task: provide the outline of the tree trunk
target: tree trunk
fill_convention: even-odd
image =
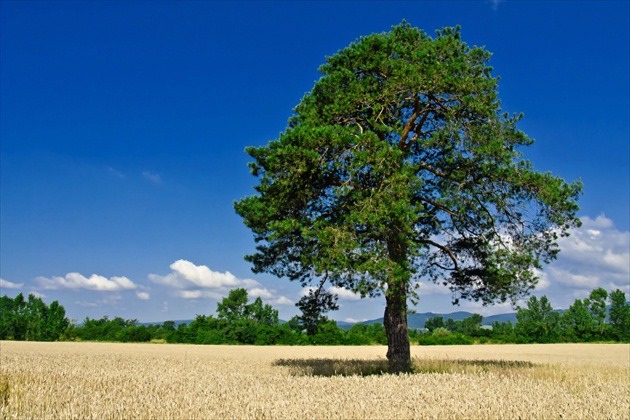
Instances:
[[[399,287],[393,290],[389,289],[386,298],[386,305],[384,317],[384,325],[388,341],[388,349],[387,354],[389,373],[403,373],[411,371],[410,340],[409,342],[407,315],[407,304],[406,293]]]

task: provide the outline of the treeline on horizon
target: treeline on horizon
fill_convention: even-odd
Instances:
[[[126,320],[119,317],[95,319],[86,318],[81,325],[75,325],[66,318],[64,309],[56,300],[48,306],[39,298],[31,294],[26,301],[21,293],[12,299],[7,296],[0,297],[0,340],[59,341],[157,342],[196,344],[304,345],[355,345],[388,344],[384,327],[381,323],[367,324],[356,324],[347,330],[338,327],[335,321],[328,319],[319,311],[301,307],[303,313],[286,322],[279,322],[278,311],[258,298],[250,303],[245,289],[233,289],[217,306],[216,315],[199,315],[189,324],[176,325],[174,321],[151,325],[140,325],[137,320]],[[410,342],[420,345],[436,345],[490,343],[545,343],[607,341],[630,342],[630,306],[623,291],[618,289],[610,292],[598,287],[586,299],[578,299],[566,310],[561,313],[553,309],[547,297],[530,297],[526,308],[517,309],[516,323],[494,321],[491,328],[481,327],[483,316],[476,314],[463,320],[444,319],[440,317],[428,318],[424,330],[409,329]]]

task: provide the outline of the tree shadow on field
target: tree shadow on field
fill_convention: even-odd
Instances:
[[[340,376],[366,376],[388,374],[388,364],[386,359],[349,359],[315,358],[296,359],[279,359],[274,362],[274,366],[288,367],[291,375],[296,376],[321,376],[325,377]],[[429,359],[413,358],[413,374],[451,374],[455,373],[472,374],[481,374],[489,372],[497,374],[508,374],[534,368],[536,364],[526,361],[500,360],[474,360],[452,359]]]
[[[388,365],[387,360],[383,359],[370,360],[368,359],[344,359],[322,358],[307,358],[303,359],[282,359],[276,360],[272,365],[279,366],[289,367],[290,373],[295,376],[322,376],[326,377],[339,376],[350,376],[357,375],[361,376],[378,375],[387,373]]]

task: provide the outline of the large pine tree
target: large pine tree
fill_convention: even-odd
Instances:
[[[491,76],[490,52],[462,43],[459,28],[444,28],[433,38],[404,22],[388,32],[363,37],[329,58],[319,69],[323,75],[295,109],[285,132],[265,146],[248,148],[252,173],[260,180],[255,194],[234,204],[237,212],[256,236],[257,252],[247,257],[256,272],[267,272],[306,284],[326,278],[331,284],[367,296],[386,295],[385,324],[388,340],[388,358],[391,372],[410,371],[411,363],[407,325],[408,301],[414,297],[414,286],[421,278],[449,285],[455,302],[462,298],[490,302],[521,298],[537,283],[532,270],[553,259],[558,251],[556,239],[578,224],[576,201],[581,188],[580,182],[569,183],[550,174],[536,172],[528,161],[522,159],[518,149],[533,142],[515,126],[521,117],[502,113],[497,95],[498,79]]]

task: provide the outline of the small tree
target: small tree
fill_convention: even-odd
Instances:
[[[444,325],[444,329],[445,329],[453,333],[462,333],[463,331],[463,327],[461,321],[456,321],[451,318],[449,318],[445,321]]]
[[[594,324],[593,319],[588,307],[587,299],[576,299],[572,305],[562,314],[561,321],[566,338],[572,341],[589,341],[593,338]]]
[[[6,295],[0,298],[0,339],[28,340],[33,341],[54,341],[59,339],[66,331],[69,325],[69,321],[65,315],[65,308],[56,301],[53,301],[48,307],[41,299],[31,293],[25,301],[23,294],[19,293],[13,300]]]
[[[491,76],[490,53],[479,47],[470,47],[461,40],[459,28],[444,28],[433,38],[404,22],[388,32],[364,37],[329,58],[319,69],[323,75],[295,109],[285,132],[266,146],[245,149],[254,160],[250,165],[253,175],[260,179],[255,195],[236,202],[235,209],[255,235],[257,253],[247,256],[255,272],[268,272],[307,285],[326,277],[333,286],[345,288],[366,297],[385,294],[384,324],[388,340],[387,356],[391,373],[411,370],[410,346],[407,321],[409,300],[414,301],[416,282],[422,278],[450,286],[455,304],[462,298],[489,303],[517,299],[528,293],[538,282],[532,270],[554,259],[559,251],[556,239],[578,224],[576,201],[582,185],[535,171],[529,162],[522,159],[519,148],[533,143],[516,125],[521,117],[502,112],[498,98],[498,79]]]
[[[557,338],[560,319],[560,315],[554,311],[547,297],[543,296],[539,301],[536,296],[531,296],[527,303],[527,309],[521,307],[517,311],[517,321],[515,329],[516,334],[522,339],[527,342],[534,342],[545,343],[555,341]]]
[[[169,332],[175,331],[176,328],[175,323],[176,322],[172,321],[168,320],[170,321],[165,321],[162,325],[162,329]]]
[[[609,297],[611,306],[610,305],[609,319],[613,338],[620,341],[630,341],[630,305],[627,301],[625,293],[618,289],[611,292]]]
[[[227,297],[223,298],[221,302],[218,303],[216,311],[218,319],[224,320],[230,322],[234,322],[245,317],[247,313],[248,294],[246,289],[242,288],[239,288],[230,290]]]
[[[608,296],[608,294],[606,290],[600,287],[591,291],[588,298],[584,301],[587,303],[593,322],[594,331],[600,338],[604,338],[605,331],[607,326],[605,322],[606,321],[607,313],[606,303]]]
[[[433,332],[435,329],[444,327],[444,321],[442,316],[436,316],[438,317],[433,317],[429,318],[425,321],[424,328],[426,328],[429,332]]]
[[[246,312],[248,317],[252,320],[259,325],[273,326],[278,325],[279,321],[279,315],[278,310],[274,309],[271,305],[267,304],[263,304],[261,297],[257,297],[252,304],[248,305]]]
[[[249,304],[249,300],[247,290],[243,288],[238,288],[230,291],[227,297],[223,298],[221,302],[217,304],[217,319],[232,323],[247,320],[253,321],[255,324],[264,325],[277,325],[279,321],[278,315],[278,311],[268,304],[263,304],[262,299],[258,296],[253,303]]]
[[[323,314],[333,310],[337,310],[339,307],[337,303],[338,296],[322,289],[323,282],[318,289],[309,289],[308,294],[302,297],[296,304],[303,314],[297,317],[302,328],[306,331],[307,335],[311,336],[316,334],[319,326],[329,321]]]
[[[473,337],[478,335],[481,329],[481,324],[483,320],[482,316],[478,314],[474,314],[469,317],[462,320],[462,325],[463,333],[469,336],[473,336]]]
[[[492,326],[492,337],[500,340],[506,342],[512,342],[514,339],[514,330],[511,321],[508,321],[504,323],[497,321],[493,321]]]

